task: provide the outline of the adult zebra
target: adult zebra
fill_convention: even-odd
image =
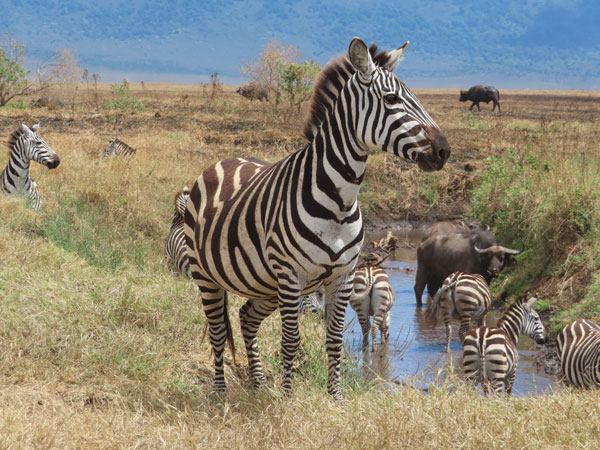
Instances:
[[[454,272],[445,279],[443,284],[429,304],[424,314],[425,322],[433,327],[437,326],[438,316],[440,310],[446,329],[446,352],[450,352],[451,328],[450,322],[453,315],[458,314],[460,321],[459,336],[462,344],[465,335],[470,328],[472,321],[477,321],[479,326],[482,326],[491,303],[491,297],[488,285],[484,277],[478,274],[469,274],[462,272]]]
[[[174,200],[175,210],[170,229],[165,245],[165,253],[176,270],[185,275],[188,275],[190,270],[184,231],[184,216],[186,207],[186,203],[189,197],[189,189],[186,185],[183,189],[176,194]]]
[[[108,145],[102,149],[99,156],[102,158],[112,156],[119,156],[124,158],[131,157],[137,150],[117,138],[114,138],[110,140]]]
[[[497,327],[482,326],[468,331],[463,341],[463,366],[466,378],[476,383],[481,379],[484,394],[488,394],[490,386],[493,392],[501,394],[503,381],[506,395],[510,396],[514,382],[518,360],[518,353],[517,346],[520,334],[524,333],[542,344],[545,340],[545,329],[537,312],[533,309],[537,301],[535,297],[519,299],[509,306],[505,313],[497,322]]]
[[[369,342],[369,333],[371,330],[372,338],[372,351],[374,352],[376,348],[376,338],[379,331],[381,332],[381,345],[388,343],[391,316],[390,312],[395,300],[393,289],[390,282],[389,277],[385,270],[379,266],[363,266],[358,268],[354,272],[354,281],[352,295],[350,296],[349,303],[356,312],[363,335],[363,349],[367,349]],[[372,326],[370,320],[370,316],[374,316]]]
[[[583,387],[600,387],[600,326],[592,321],[584,319],[580,319],[575,321],[563,328],[557,337],[557,345],[558,355],[562,372],[566,382],[578,388]]]
[[[393,51],[377,53],[375,44],[369,51],[362,40],[354,38],[350,44],[348,56],[331,61],[321,72],[314,89],[310,112],[304,131],[308,144],[274,164],[254,159],[228,159],[215,164],[204,171],[192,188],[185,213],[185,230],[192,275],[201,292],[203,307],[207,317],[215,364],[214,389],[224,391],[223,352],[226,341],[233,342],[227,310],[226,290],[250,299],[240,308],[239,315],[252,379],[255,387],[265,382],[255,338],[261,322],[276,309],[280,309],[282,324],[283,389],[291,390],[292,363],[299,347],[298,306],[300,297],[323,286],[327,305],[326,344],[328,359],[328,392],[335,398],[341,398],[339,375],[345,310],[352,290],[352,274],[363,240],[363,226],[357,198],[369,151],[383,150],[417,163],[420,169],[426,171],[442,170],[450,152],[446,138],[409,89],[392,72],[402,57],[408,43]]]
[[[36,161],[50,169],[56,168],[60,163],[60,158],[37,133],[40,124],[35,124],[30,128],[22,123],[11,135],[8,142],[9,152],[9,159],[6,167],[0,174],[0,189],[7,194],[18,194],[29,200],[33,210],[39,210],[41,206],[41,195],[35,182],[29,176],[30,160]]]

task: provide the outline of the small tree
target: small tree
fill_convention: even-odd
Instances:
[[[271,39],[266,45],[263,51],[259,56],[259,60],[247,62],[240,70],[242,74],[250,78],[250,84],[266,90],[271,94],[270,98],[275,98],[276,104],[280,99],[278,92],[278,87],[280,83],[280,69],[281,65],[286,66],[293,62],[297,62],[301,55],[298,48],[293,46],[280,44],[276,39]]]
[[[23,45],[16,41],[9,41],[0,47],[0,106],[4,106],[12,99],[18,96],[23,95],[28,92],[29,85],[27,79],[28,72],[24,70],[24,49]]]
[[[312,93],[312,88],[314,81],[320,70],[320,65],[311,60],[300,63],[293,62],[286,64],[281,63],[279,67],[279,77],[277,89],[278,100],[282,98],[282,94],[286,96],[289,104],[290,111],[300,112],[303,103],[309,99]]]

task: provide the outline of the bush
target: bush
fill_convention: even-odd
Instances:
[[[110,86],[113,94],[116,98],[113,100],[105,103],[105,108],[111,110],[119,110],[123,112],[127,112],[134,113],[138,111],[143,111],[144,108],[142,102],[134,97],[131,93],[128,81],[124,80],[122,84],[114,84]]]

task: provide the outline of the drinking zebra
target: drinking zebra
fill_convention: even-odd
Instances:
[[[441,287],[429,304],[424,314],[425,322],[433,327],[437,325],[438,316],[441,312],[446,329],[446,352],[450,352],[451,328],[450,322],[453,315],[458,315],[460,321],[459,336],[462,344],[466,332],[471,328],[472,321],[477,321],[478,325],[482,326],[491,303],[490,292],[485,278],[478,274],[469,274],[462,272],[454,272],[445,279]]]
[[[50,169],[56,168],[60,163],[60,158],[37,133],[40,126],[36,124],[29,128],[25,124],[21,124],[11,135],[8,142],[9,152],[9,159],[6,167],[0,174],[0,190],[7,194],[14,194],[26,197],[34,210],[40,210],[42,199],[36,183],[29,177],[30,160],[36,161]]]
[[[300,314],[307,313],[311,313],[316,314],[323,311],[323,307],[321,301],[321,296],[319,292],[314,292],[304,296],[300,298],[299,312]]]
[[[384,345],[389,341],[390,318],[391,314],[390,312],[395,300],[394,293],[388,275],[382,267],[378,266],[364,266],[357,268],[354,272],[354,281],[353,290],[349,300],[350,305],[356,311],[363,335],[363,349],[367,349],[369,342],[369,333],[371,330],[372,338],[372,350],[374,353],[376,346],[376,338],[379,330],[381,333],[381,344]],[[373,316],[373,323],[371,328],[370,316]]]
[[[174,200],[175,210],[169,234],[165,244],[165,253],[176,270],[181,273],[190,276],[189,260],[186,246],[184,228],[184,217],[187,199],[189,198],[189,190],[187,186],[176,194]]]
[[[578,388],[583,387],[600,387],[600,326],[592,321],[584,319],[580,319],[575,321],[563,328],[557,337],[557,345],[558,355],[562,372],[566,382]]]
[[[117,138],[114,138],[110,140],[108,145],[102,149],[99,156],[102,158],[112,156],[119,156],[124,158],[132,156],[137,150]]]
[[[510,396],[514,382],[518,360],[517,346],[520,333],[526,334],[541,344],[545,339],[545,329],[537,312],[533,309],[537,300],[534,296],[528,299],[520,299],[510,305],[504,314],[497,322],[497,327],[482,326],[468,331],[463,341],[463,366],[466,378],[471,381],[477,383],[481,381],[484,392],[487,396],[490,387],[494,393],[501,394],[503,382],[506,395]]]
[[[442,170],[450,152],[446,138],[409,89],[392,72],[403,55],[408,43],[393,51],[377,53],[374,44],[369,51],[362,40],[355,38],[350,44],[348,56],[335,59],[322,70],[315,86],[304,134],[309,143],[275,164],[254,159],[233,158],[216,163],[204,171],[192,188],[185,215],[185,230],[192,275],[201,292],[203,307],[207,317],[215,365],[214,390],[225,391],[223,352],[226,341],[234,347],[224,292],[230,291],[249,299],[238,311],[253,383],[257,387],[265,381],[256,339],[258,328],[264,319],[279,308],[282,324],[283,390],[290,391],[292,364],[299,347],[298,308],[300,296],[323,287],[327,306],[326,331],[326,349],[328,357],[328,393],[337,399],[341,398],[339,375],[345,310],[352,291],[352,274],[363,240],[363,225],[357,199],[369,152],[386,151],[416,163],[424,171]]]

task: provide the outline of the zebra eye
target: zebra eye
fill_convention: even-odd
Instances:
[[[37,146],[41,146],[43,145],[42,141],[35,141],[35,145]]]
[[[401,100],[399,96],[395,94],[388,94],[384,96],[384,101],[387,103],[392,104],[399,103]]]

